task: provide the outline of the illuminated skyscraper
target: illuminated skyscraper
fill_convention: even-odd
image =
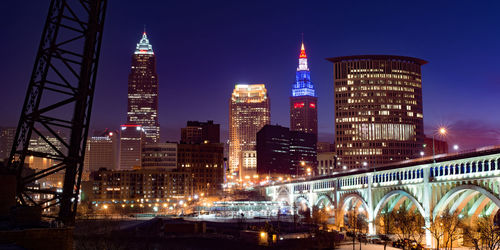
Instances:
[[[302,42],[299,58],[299,65],[296,74],[296,80],[292,88],[292,95],[290,98],[290,130],[295,131],[300,131],[308,133],[312,133],[317,135],[318,131],[317,106],[317,98],[314,86],[310,79],[310,72],[308,67],[306,54],[304,45]]]
[[[426,61],[411,57],[384,55],[365,55],[361,56],[347,56],[327,59],[334,63],[335,124],[335,141],[338,164],[347,168],[373,167],[384,164],[419,157],[424,139],[423,124],[421,67]]]
[[[147,37],[146,32],[144,32],[142,38],[136,47],[136,49],[132,58],[131,71],[129,76],[128,89],[128,118],[127,123],[132,124],[141,125],[145,132],[145,143],[155,143],[159,141],[160,136],[159,131],[160,129],[158,119],[158,77],[156,71],[156,62],[155,55]]]
[[[253,84],[251,85],[237,84],[234,89],[230,100],[229,128],[230,132],[229,139],[229,170],[234,173],[238,172],[240,177],[256,175],[256,169],[254,164],[248,164],[253,168],[243,168],[243,151],[249,151],[256,150],[256,134],[263,126],[270,123],[270,101],[264,84]]]

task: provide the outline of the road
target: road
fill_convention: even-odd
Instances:
[[[361,249],[364,250],[384,250],[384,245],[376,244],[364,244],[364,242],[361,246]],[[353,249],[352,244],[353,243],[349,244],[345,242],[346,244],[339,245],[341,246],[337,249],[344,250],[351,250]],[[402,249],[392,247],[388,244],[386,248],[386,250],[400,250]],[[359,250],[359,243],[356,243],[355,248],[355,250]]]

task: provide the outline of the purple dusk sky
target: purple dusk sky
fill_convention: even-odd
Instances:
[[[390,54],[416,57],[429,61],[423,68],[423,88],[424,122],[427,134],[440,125],[447,125],[450,133],[447,139],[450,145],[457,144],[463,149],[500,143],[500,63],[500,20],[498,13],[500,1],[472,2],[466,1],[237,1],[109,1],[92,120],[92,129],[115,128],[126,121],[127,82],[132,54],[145,25],[153,48],[156,53],[160,88],[160,106],[159,115],[163,140],[179,140],[181,127],[189,120],[213,120],[221,125],[221,139],[228,139],[228,101],[235,83],[265,83],[271,99],[271,122],[289,127],[289,94],[295,75],[302,32],[308,56],[312,79],[318,91],[318,100],[320,140],[333,141],[334,125],[333,65],[324,58],[361,54]],[[49,1],[10,1],[7,10],[0,17],[3,33],[0,45],[4,52],[1,62],[0,109],[1,117],[0,126],[16,126],[22,105],[48,7]]]

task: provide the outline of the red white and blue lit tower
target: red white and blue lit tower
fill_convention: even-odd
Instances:
[[[304,43],[302,43],[299,58],[299,63],[296,74],[296,80],[292,88],[292,95],[290,98],[290,129],[293,131],[302,131],[308,133],[318,134],[317,109],[317,98],[314,86],[310,79],[310,73],[307,62],[307,56],[305,50]]]

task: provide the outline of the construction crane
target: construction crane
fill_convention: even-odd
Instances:
[[[39,46],[11,152],[5,171],[16,176],[16,201],[19,206],[39,208],[46,217],[55,219],[66,226],[74,224],[79,195],[85,150],[92,108],[107,0],[52,0],[49,9]],[[46,168],[33,171],[25,167],[25,161],[29,157],[39,157],[51,160],[54,164]],[[60,176],[62,189],[39,186],[39,180],[55,175]],[[30,148],[30,139],[35,136],[44,141],[50,150],[38,151]]]

